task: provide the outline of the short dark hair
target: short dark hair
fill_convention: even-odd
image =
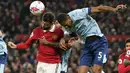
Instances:
[[[128,43],[130,43],[130,38],[127,38],[125,42],[125,44]]]
[[[43,15],[42,19],[43,21],[52,23],[53,22],[55,21],[55,15],[51,12],[47,12]]]
[[[68,15],[65,13],[61,13],[57,15],[57,20],[61,25],[63,21],[64,22],[67,18]]]

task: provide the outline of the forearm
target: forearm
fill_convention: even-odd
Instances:
[[[107,11],[114,11],[115,12],[116,10],[117,9],[113,7],[100,5],[100,6],[95,7],[91,7],[91,13],[94,13]]]
[[[71,38],[79,39],[78,38],[80,37],[75,33],[74,32],[70,33],[70,34],[63,37],[63,39],[64,39],[67,44],[68,42]]]
[[[61,48],[59,46],[59,42],[49,42],[46,44],[44,45],[50,46],[56,48]]]
[[[102,11],[115,11],[116,8],[113,7],[100,5],[99,7],[98,5],[98,9]]]
[[[21,43],[16,45],[16,49],[28,49],[29,47],[30,46],[24,43]]]
[[[30,46],[34,41],[32,40],[28,40],[24,43],[21,43],[16,45],[16,48],[19,49],[28,49]]]

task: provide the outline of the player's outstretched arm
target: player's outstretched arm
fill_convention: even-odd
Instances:
[[[33,42],[34,40],[31,38],[29,38],[26,42],[17,44],[15,44],[12,42],[8,42],[8,46],[11,48],[16,49],[14,48],[19,49],[28,49]]]
[[[26,43],[15,44],[12,42],[8,42],[8,46],[11,48],[16,49],[28,49],[30,45],[29,45],[25,42]]]
[[[123,9],[127,8],[126,5],[117,5],[117,7],[105,6],[101,5],[96,7],[91,7],[91,13],[101,12],[108,11],[116,12],[120,10],[121,9]]]

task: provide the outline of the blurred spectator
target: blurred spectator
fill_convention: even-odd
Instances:
[[[11,71],[9,67],[5,67],[5,73],[11,73]]]

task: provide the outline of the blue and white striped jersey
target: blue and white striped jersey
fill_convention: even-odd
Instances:
[[[80,9],[77,9],[70,12],[68,14],[72,20],[72,27],[68,29],[70,30],[68,31],[75,32],[81,36],[83,40],[86,40],[86,37],[95,35],[98,36],[102,37],[103,35],[97,23],[89,14],[91,12],[91,8],[84,8]]]

